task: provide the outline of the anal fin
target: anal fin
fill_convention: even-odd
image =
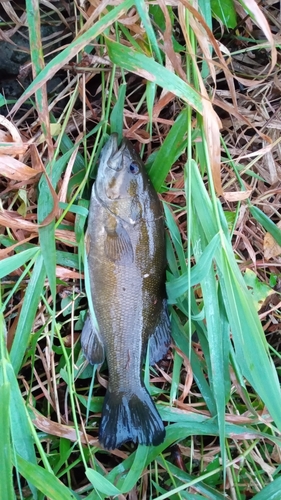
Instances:
[[[99,332],[94,326],[91,319],[90,314],[88,314],[85,322],[83,328],[81,335],[81,344],[84,355],[90,364],[94,365],[95,364],[99,364],[103,363],[105,355],[104,352],[104,346]]]
[[[150,365],[153,365],[162,359],[166,354],[169,348],[171,341],[171,325],[168,311],[167,306],[167,302],[165,298],[163,301],[159,322],[154,332],[151,336],[149,340],[149,357]]]

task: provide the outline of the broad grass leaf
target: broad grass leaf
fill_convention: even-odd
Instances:
[[[156,190],[159,192],[172,166],[185,149],[187,142],[187,131],[188,109],[184,108],[178,116],[175,122],[169,131],[161,147],[158,151],[149,171],[150,178]]]
[[[50,189],[49,181],[52,185],[54,191],[60,178],[66,167],[69,156],[70,155],[66,153],[63,157],[59,158],[53,165],[48,165],[47,171],[50,176],[48,183],[45,174],[41,179],[39,185],[38,208],[38,220],[40,224],[52,211],[54,207],[54,201],[53,194]],[[55,220],[53,219],[49,224],[43,227],[39,228],[39,236],[40,246],[43,257],[46,270],[53,299],[53,303],[55,308],[56,284],[56,255],[55,232]]]
[[[177,397],[178,393],[178,389],[180,382],[182,363],[182,358],[178,353],[176,350],[174,353],[173,366],[172,379],[170,393],[170,400],[171,404],[173,404]]]
[[[246,269],[244,275],[244,279],[247,286],[252,296],[255,307],[258,312],[268,296],[274,293],[274,289],[273,289],[265,283],[259,280],[255,272],[250,269]]]
[[[173,244],[175,248],[176,254],[179,260],[179,265],[182,273],[187,269],[186,258],[181,238],[180,232],[174,218],[172,213],[168,206],[164,203],[164,209],[166,221],[166,223],[168,227],[170,236],[172,240]]]
[[[26,289],[17,327],[10,355],[11,362],[15,372],[17,374],[21,367],[22,362],[28,343],[29,337],[31,333],[34,320],[41,294],[43,290],[46,274],[42,255],[40,252],[34,266],[30,281]]]
[[[218,295],[218,289],[216,275],[213,266],[205,269],[205,274],[200,281],[204,299],[204,307],[207,330],[209,362],[209,376],[211,389],[213,393],[216,404],[216,412],[218,420],[222,459],[225,471],[225,463],[226,459],[224,443],[225,439],[225,419],[226,389],[224,381],[224,367],[228,365],[229,355],[223,351],[222,334],[222,330],[223,318],[221,318],[221,312]],[[191,238],[196,262],[200,263],[204,253],[219,234],[214,237],[208,246],[201,224],[193,224],[191,234]],[[196,221],[196,212],[192,203],[192,218]],[[208,262],[213,263],[213,257],[217,249],[219,241],[214,248],[212,259]],[[224,359],[224,354],[226,354],[226,359]]]
[[[175,304],[177,300],[181,295],[185,294],[190,287],[202,282],[202,281],[210,270],[215,253],[220,242],[220,238],[219,234],[216,234],[205,248],[202,253],[195,266],[191,269],[190,274],[190,281],[188,284],[188,275],[187,271],[179,277],[172,278],[166,283],[166,287],[168,295],[169,303],[173,303]]]
[[[216,17],[221,20],[224,25],[228,28],[235,28],[237,24],[236,13],[234,5],[233,0],[211,0],[211,5],[212,11],[215,16]]]
[[[117,65],[148,80],[153,82],[161,87],[170,91],[175,95],[181,98],[193,108],[202,114],[202,104],[200,94],[194,90],[194,88],[186,83],[180,78],[178,76],[159,64],[152,58],[140,52],[107,38],[106,42],[110,59]]]
[[[254,305],[252,298],[244,283],[240,279],[240,272],[234,258],[229,261],[229,256],[224,253],[223,258],[219,265],[221,274],[223,278],[221,282],[223,295],[231,329],[238,363],[243,374],[264,402],[277,427],[281,430],[281,417],[280,410],[281,396],[279,380],[273,363],[268,353],[268,349],[263,330],[256,311]]]
[[[157,86],[154,82],[147,81],[146,86],[146,98],[147,110],[149,118],[149,124],[150,130],[149,130],[151,137],[152,135],[153,113],[153,108],[155,100],[156,94]]]
[[[80,199],[78,201],[79,205],[71,205],[67,203],[61,202],[59,202],[59,208],[66,209],[70,212],[84,217],[85,218],[87,218],[88,214],[88,210],[89,202],[88,200]],[[81,201],[85,202],[82,205]]]
[[[172,274],[172,275],[177,277],[181,274],[179,272],[177,259],[174,250],[171,240],[170,235],[166,234],[166,253],[167,257],[168,267]]]
[[[40,466],[27,461],[18,455],[16,454],[15,463],[21,475],[27,480],[31,483],[47,497],[53,500],[74,500],[78,497],[72,493],[70,489],[63,484],[54,474],[48,471]]]
[[[80,264],[79,260],[78,255],[70,252],[67,252],[58,250],[56,253],[56,258],[57,264],[62,266],[67,267],[78,269],[79,269],[79,264]],[[83,268],[83,264],[81,262],[82,266]]]
[[[279,429],[281,429],[281,420],[280,409],[281,397],[280,388],[276,371],[268,354],[268,348],[262,327],[250,295],[234,257],[229,237],[223,230],[220,220],[216,214],[216,207],[210,201],[202,180],[197,169],[193,169],[192,179],[193,186],[192,193],[193,202],[197,223],[201,224],[207,243],[212,238],[216,230],[220,230],[221,244],[216,253],[215,259],[219,272],[219,278],[222,289],[222,295],[227,316],[233,336],[237,361],[243,374],[264,402]],[[209,319],[206,317],[207,325]],[[204,301],[208,298],[204,296]],[[227,226],[226,220],[224,226]]]
[[[222,324],[219,303],[217,293],[217,286],[215,274],[213,269],[210,269],[203,280],[201,282],[201,288],[203,292],[205,316],[207,326],[209,350],[211,366],[211,372],[209,375],[211,382],[211,388],[213,392],[216,403],[217,415],[219,426],[219,435],[221,447],[222,460],[224,465],[226,459],[224,446],[225,434],[225,415],[226,393],[224,379],[224,367],[228,362],[229,356],[225,360],[222,341]]]
[[[53,304],[55,304],[56,288],[56,255],[55,232],[55,222],[54,220],[46,226],[39,229],[39,238],[40,246],[47,274],[51,292],[53,300]],[[40,202],[40,197],[39,195],[38,206],[39,210],[39,204],[42,200]]]
[[[200,499],[204,500],[208,499],[209,500],[225,500],[225,495],[216,491],[211,487],[206,484],[202,481],[194,486],[197,493],[194,495],[188,493],[187,500],[200,500]],[[187,485],[194,479],[194,477],[181,469],[177,467],[173,464],[165,460],[160,456],[157,460],[158,463],[165,468],[168,466],[170,474],[175,478],[176,478]],[[203,497],[200,493],[202,493]]]
[[[123,124],[124,106],[125,98],[126,94],[127,84],[121,84],[119,88],[118,97],[117,101],[112,110],[110,118],[111,132],[112,133],[116,132],[118,135],[118,142],[120,142],[123,136]]]
[[[201,415],[195,415],[200,418],[195,419],[187,412],[181,412],[174,408],[168,407],[167,408],[170,412],[170,416],[166,413],[169,421],[172,422],[176,420],[177,423],[171,424],[166,427],[166,437],[165,442],[155,447],[151,447],[149,450],[146,466],[168,447],[173,443],[182,441],[184,439],[190,436],[196,435],[205,436],[218,436],[219,434],[218,424],[215,418],[207,418],[203,421]],[[226,422],[225,427],[226,437],[233,439],[233,437],[240,439],[254,439],[258,437],[262,437],[271,441],[279,446],[281,445],[281,439],[269,433],[261,432],[248,426],[242,426]],[[180,413],[182,413],[181,420],[178,422]],[[159,414],[162,415],[161,409]]]
[[[85,230],[85,228],[86,220],[88,216],[89,201],[82,198],[78,201],[79,205],[73,206],[70,208],[74,208],[77,215],[75,219],[75,227],[74,225],[76,240],[81,247],[82,247],[82,239],[84,244]]]
[[[19,455],[30,463],[37,464],[37,462],[34,447],[34,440],[31,431],[30,423],[26,408],[25,403],[21,394],[15,374],[12,365],[8,362],[6,365],[6,370],[11,389],[9,410],[11,434],[14,448]],[[37,492],[32,483],[29,482],[29,486],[32,492],[34,499],[37,499]]]
[[[13,486],[12,467],[12,458],[11,447],[9,414],[10,400],[10,385],[8,381],[3,382],[3,364],[6,360],[2,360],[0,366],[0,402],[1,400],[0,409],[0,467],[2,479],[0,482],[0,498],[4,500],[15,500],[15,495]]]
[[[113,496],[122,494],[121,493],[121,491],[108,480],[107,477],[103,476],[98,472],[92,469],[88,468],[87,468],[85,472],[88,478],[92,484],[95,489],[104,494],[108,496]]]
[[[118,482],[118,488],[124,493],[128,493],[135,485],[139,479],[142,475],[143,470],[145,469],[148,452],[148,447],[146,446],[139,445],[136,451],[133,462],[128,473],[123,482]]]
[[[253,217],[265,228],[268,233],[270,233],[277,243],[277,244],[281,246],[281,231],[276,224],[274,224],[268,216],[257,207],[251,205],[250,204],[249,209]]]
[[[252,497],[252,500],[280,500],[281,484],[281,476],[277,476],[273,481],[268,484],[258,493]]]
[[[5,258],[4,260],[0,261],[0,279],[9,275],[22,266],[28,261],[32,259],[36,254],[40,252],[38,247],[33,247],[23,251],[10,257]]]
[[[51,291],[53,299],[55,302],[56,288],[56,256],[55,233],[55,220],[53,219],[49,224],[43,227],[39,228],[39,239],[41,251],[43,256]],[[48,183],[45,176],[43,176],[39,184],[38,209],[38,220],[41,224],[45,218],[51,213],[54,207],[54,200]]]

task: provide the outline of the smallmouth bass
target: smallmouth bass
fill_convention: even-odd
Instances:
[[[164,441],[165,433],[164,425],[152,400],[144,385],[142,374],[142,367],[149,339],[149,357],[151,365],[161,360],[167,351],[171,340],[170,322],[166,304],[165,275],[166,262],[164,224],[162,205],[149,179],[141,160],[128,140],[124,139],[118,149],[117,134],[112,134],[102,151],[96,180],[93,186],[90,203],[86,241],[91,290],[91,297],[99,329],[97,329],[89,314],[82,331],[81,343],[84,354],[91,364],[101,364],[106,357],[109,374],[108,388],[104,400],[99,435],[100,444],[106,449],[113,449],[119,447],[128,440],[146,445],[157,445]]]

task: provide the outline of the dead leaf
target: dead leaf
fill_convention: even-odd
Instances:
[[[281,255],[281,248],[270,233],[268,232],[267,232],[264,237],[264,256],[265,260],[270,260],[270,259],[278,256]],[[281,221],[277,222],[277,226],[280,230],[281,228]]]
[[[228,192],[224,192],[223,195],[224,199],[230,202],[234,202],[244,200],[249,198],[252,192],[252,188],[251,190],[240,191]]]
[[[6,128],[9,132],[14,142],[18,142],[21,143],[22,141],[21,136],[14,124],[5,117],[6,116],[0,115],[0,126],[2,126]]]
[[[12,142],[0,142],[0,155],[10,155],[15,156],[20,155],[25,153],[29,146],[28,144]]]
[[[20,161],[16,159],[11,156],[5,155],[0,155],[0,171],[2,175],[12,180],[21,181],[27,181],[31,178],[43,171],[41,170],[36,170],[26,165]]]
[[[57,266],[56,269],[56,276],[61,279],[84,279],[84,275],[78,272],[70,270],[70,269],[62,267],[63,266]]]

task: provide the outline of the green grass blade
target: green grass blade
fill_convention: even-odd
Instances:
[[[170,402],[172,405],[177,398],[178,394],[178,387],[180,383],[181,378],[182,358],[178,353],[176,350],[174,353],[173,367],[172,378],[170,393]]]
[[[78,497],[72,493],[70,489],[65,486],[56,476],[38,465],[34,465],[34,464],[27,461],[18,455],[16,457],[15,463],[21,475],[27,480],[31,483],[35,485],[37,489],[41,491],[44,495],[52,500],[74,500]]]
[[[280,411],[281,397],[280,386],[276,370],[269,355],[264,333],[254,306],[253,300],[248,290],[241,283],[237,276],[235,259],[229,263],[228,256],[224,254],[220,268],[223,277],[222,284],[222,289],[227,313],[232,331],[237,360],[243,374],[264,402],[269,412],[273,418],[277,427],[281,430],[281,416]]]
[[[118,134],[118,138],[119,142],[120,142],[123,136],[123,124],[124,106],[125,98],[126,94],[127,84],[121,84],[119,88],[118,97],[117,101],[112,110],[110,118],[111,129],[111,133],[117,132],[116,133]]]
[[[141,476],[143,471],[145,468],[148,452],[148,447],[139,445],[136,451],[132,465],[125,479],[122,483],[118,482],[118,486],[123,493],[127,493],[132,490],[134,486],[137,482]]]
[[[204,499],[213,500],[225,500],[226,496],[221,493],[217,492],[211,487],[202,482],[196,485],[197,494],[194,497],[195,500],[200,498]],[[170,472],[172,473],[174,477],[179,479],[183,483],[188,484],[193,478],[191,475],[175,466],[175,465],[169,462],[165,462],[168,464]],[[162,465],[164,464],[162,457],[161,457],[156,460]],[[198,495],[198,493],[203,493],[201,494],[205,496]],[[187,498],[193,498],[188,496]]]
[[[39,254],[34,267],[31,278],[25,293],[24,300],[19,319],[10,355],[12,365],[16,374],[17,374],[20,369],[21,365],[28,343],[29,337],[31,333],[34,320],[43,288],[46,274],[42,255]]]
[[[168,292],[169,303],[176,304],[179,297],[186,293],[189,288],[199,283],[203,280],[210,270],[215,253],[220,242],[220,238],[219,234],[216,234],[205,248],[197,262],[195,266],[191,269],[190,276],[190,282],[187,281],[188,276],[187,272],[183,273],[180,277],[175,278],[171,278],[166,284],[167,294]]]
[[[150,178],[157,192],[160,190],[168,173],[175,162],[183,152],[187,144],[187,137],[186,139],[187,129],[188,109],[184,108],[178,116],[175,122],[169,131],[161,147],[158,151],[149,171]]]
[[[56,258],[57,264],[65,267],[69,267],[77,269],[79,269],[79,260],[78,255],[70,252],[67,252],[58,250],[56,253]]]
[[[271,234],[277,243],[277,244],[281,246],[281,231],[271,220],[268,216],[257,207],[253,206],[254,205],[249,205],[249,209],[254,218]]]
[[[56,255],[55,232],[55,220],[52,220],[49,224],[43,227],[39,228],[39,237],[40,245],[49,282],[51,293],[54,300],[53,304],[55,307],[56,285]],[[38,209],[38,220],[41,224],[45,218],[51,213],[54,207],[54,201],[53,196],[50,190],[50,187],[45,175],[41,177],[39,184]],[[57,160],[53,165],[47,165],[47,171],[50,176],[49,180],[55,190],[55,188],[63,172],[66,167],[68,155],[67,154]]]
[[[88,478],[96,490],[108,496],[113,496],[122,494],[121,493],[121,491],[115,486],[105,477],[96,471],[92,469],[88,468],[85,473]]]
[[[33,76],[37,76],[44,67],[44,60],[41,36],[41,28],[40,15],[39,2],[32,0],[26,0],[26,7],[28,30],[31,51],[30,52],[33,71]],[[50,131],[50,125],[48,109],[47,93],[46,84],[45,86],[37,90],[36,95],[36,108],[38,115],[39,121],[41,125],[42,131],[48,145],[52,150],[52,145]]]
[[[46,226],[39,229],[39,238],[40,246],[42,254],[44,261],[46,272],[48,278],[50,289],[53,299],[53,306],[55,307],[56,287],[56,255],[55,232],[55,219],[51,223]],[[39,207],[43,205],[42,199],[39,195],[38,205],[38,215],[40,211]],[[55,316],[55,309],[54,308],[53,312]]]
[[[233,0],[212,0],[211,3],[212,11],[216,18],[220,19],[223,24],[228,28],[232,29],[236,27],[237,23],[236,11],[235,8]]]
[[[156,95],[157,87],[155,83],[148,81],[147,80],[146,87],[146,98],[147,110],[149,118],[149,132],[151,137],[153,133],[152,125],[153,127],[153,109]]]
[[[173,92],[177,96],[181,98],[193,108],[202,114],[202,104],[200,94],[195,91],[193,87],[185,82],[175,74],[170,71],[166,68],[162,66],[153,59],[148,57],[144,54],[134,50],[108,38],[106,40],[108,51],[110,58],[115,64],[144,78],[155,83],[161,87]]]
[[[0,467],[2,479],[0,482],[0,498],[4,500],[14,500],[15,498],[12,474],[12,458],[11,451],[10,428],[9,411],[10,401],[10,385],[3,373],[5,360],[2,358],[0,366],[0,442]]]
[[[206,268],[204,278],[200,281],[204,299],[204,307],[208,341],[208,352],[210,361],[209,370],[209,375],[210,383],[216,404],[216,413],[218,420],[222,461],[225,469],[226,459],[224,441],[225,443],[225,415],[226,393],[224,381],[224,366],[229,364],[229,356],[224,360],[224,355],[222,339],[222,324],[218,296],[218,289],[216,276],[213,267],[208,269]],[[201,225],[194,223],[192,227],[191,238],[197,265],[199,265],[204,253],[215,239],[213,237],[210,243],[206,246],[206,239]],[[196,221],[196,213],[194,205],[192,203],[192,210],[193,220]],[[217,253],[218,241],[212,254]],[[210,262],[213,263],[213,256]],[[219,238],[219,233],[215,236]]]
[[[38,247],[34,247],[23,251],[19,253],[0,261],[0,279],[7,276],[17,269],[22,266],[28,261],[32,259],[37,252],[39,252],[39,248]]]
[[[277,476],[273,481],[263,488],[263,490],[261,491],[253,497],[252,496],[252,500],[280,500],[281,494],[281,476]]]
[[[154,50],[157,57],[159,63],[161,64],[162,62],[162,58],[160,50],[158,46],[156,37],[151,22],[150,18],[148,14],[148,8],[147,3],[143,0],[135,0],[135,4],[145,30],[147,36],[150,42],[152,49]]]
[[[164,203],[164,210],[166,219],[166,223],[168,227],[171,239],[175,248],[175,252],[177,257],[178,257],[179,262],[179,266],[181,270],[182,273],[187,269],[185,252],[184,251],[181,239],[181,235],[172,213],[168,206]]]
[[[229,356],[225,360],[223,350],[221,321],[219,303],[217,295],[217,288],[216,277],[212,268],[201,283],[204,300],[204,305],[208,334],[208,338],[211,367],[211,373],[209,373],[212,389],[216,403],[217,415],[219,427],[219,436],[220,440],[222,461],[225,467],[226,460],[224,444],[225,438],[225,412],[226,394],[224,380],[224,367],[228,362]]]
[[[10,418],[11,434],[15,451],[23,458],[30,463],[36,464],[37,462],[34,447],[33,437],[30,428],[30,423],[28,419],[27,413],[24,401],[22,397],[14,371],[10,363],[7,363],[7,376],[9,380],[11,389],[10,404],[9,413],[10,411]],[[37,499],[37,492],[33,485],[29,482],[29,486],[32,492],[34,499]]]
[[[228,319],[233,336],[237,361],[243,374],[259,395],[265,404],[279,429],[281,429],[281,417],[280,413],[281,395],[277,374],[273,364],[268,354],[268,349],[263,330],[250,293],[247,288],[234,257],[229,237],[220,229],[221,247],[217,250],[215,258],[219,271],[219,276],[225,308]],[[192,179],[193,185],[192,194],[195,213],[202,226],[207,243],[212,238],[216,228],[216,221],[215,208],[208,199],[207,193],[199,173],[198,169],[194,169]],[[210,210],[202,210],[205,201]],[[224,216],[221,210],[220,217]]]

